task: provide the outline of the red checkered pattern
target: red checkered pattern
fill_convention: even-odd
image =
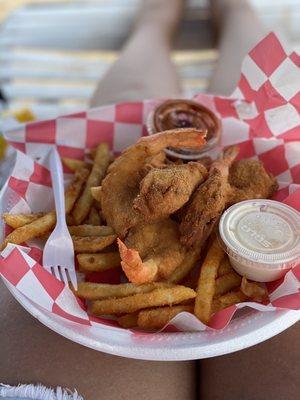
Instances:
[[[76,298],[70,289],[48,272],[39,264],[17,246],[8,245],[4,253],[4,258],[0,259],[0,275],[12,284],[25,296],[47,310],[55,314],[74,322],[89,326],[96,322],[119,329],[115,321],[108,322],[102,319],[97,319],[93,316],[89,316],[84,305],[80,299]]]
[[[51,185],[51,178],[49,170],[44,166],[36,162],[30,157],[23,153],[17,151],[16,161],[12,173],[8,180],[8,188],[12,190],[19,197],[17,203],[15,200],[14,212],[34,212],[47,210],[53,207],[53,197]],[[7,209],[6,211],[11,211],[11,209]],[[17,199],[15,195],[13,199]]]
[[[295,52],[289,53],[282,45],[277,37],[272,32],[254,48],[245,59],[242,68],[241,78],[234,94],[229,98],[200,94],[194,99],[219,114],[223,124],[221,147],[236,144],[240,147],[239,158],[258,158],[263,162],[267,170],[276,176],[280,186],[275,198],[300,210],[300,57]],[[46,210],[52,207],[51,179],[45,161],[50,146],[56,146],[61,156],[83,160],[87,151],[102,141],[108,142],[115,154],[119,154],[126,147],[134,143],[142,136],[147,134],[146,126],[149,115],[161,100],[148,100],[141,102],[117,104],[94,109],[84,112],[60,117],[54,120],[30,123],[20,128],[6,133],[7,140],[18,150],[15,167],[9,179],[3,202],[5,211],[14,213]],[[11,283],[24,295],[46,309],[64,318],[83,325],[100,325],[105,329],[120,329],[114,321],[101,319],[88,315],[84,304],[77,299],[69,289],[42,268],[40,263],[42,252],[37,243],[31,243],[27,249],[10,245],[4,250],[0,264],[0,274]],[[281,308],[300,309],[299,288],[299,268],[295,267],[281,280],[267,285],[271,304],[244,303],[230,307],[216,314],[210,322],[210,327],[216,329],[224,328],[238,309],[248,306],[262,312]],[[203,330],[208,328],[192,316],[184,312],[173,320],[170,330]],[[119,282],[119,276],[109,274],[91,276],[91,281]],[[145,334],[135,334],[135,341]]]

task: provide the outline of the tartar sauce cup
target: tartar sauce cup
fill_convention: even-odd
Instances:
[[[227,253],[234,269],[241,275],[249,279],[260,282],[267,282],[276,280],[280,278],[290,269],[300,263],[300,213],[294,209],[282,203],[276,201],[263,199],[261,200],[251,200],[243,201],[232,206],[225,211],[222,216],[219,223],[219,232],[224,249]]]

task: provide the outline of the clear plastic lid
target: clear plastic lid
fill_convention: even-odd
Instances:
[[[219,231],[222,241],[229,252],[232,252],[250,261],[259,262],[266,264],[272,264],[275,266],[284,263],[288,263],[300,259],[300,213],[294,209],[282,203],[276,201],[264,200],[248,200],[235,204],[225,211],[220,220]]]

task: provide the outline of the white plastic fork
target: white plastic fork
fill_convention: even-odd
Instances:
[[[50,168],[52,184],[54,195],[55,205],[57,220],[55,228],[46,242],[43,252],[43,266],[58,279],[68,285],[70,280],[74,289],[77,289],[77,280],[74,261],[74,249],[73,242],[66,223],[64,189],[62,162],[55,147],[50,152]]]

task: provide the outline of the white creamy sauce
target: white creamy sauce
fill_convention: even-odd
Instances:
[[[300,214],[295,210],[290,207],[278,202],[270,200],[247,200],[234,205],[227,210],[223,215],[220,221],[219,228],[220,235],[233,266],[240,274],[245,276],[250,279],[264,282],[274,280],[280,277],[289,269],[296,265],[300,260]]]

